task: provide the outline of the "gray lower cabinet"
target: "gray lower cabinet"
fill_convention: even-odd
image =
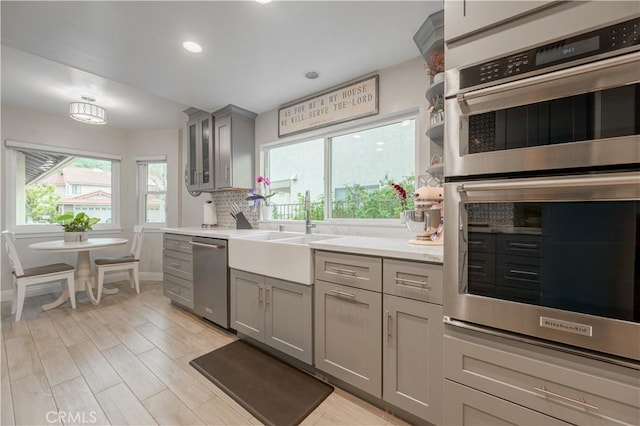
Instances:
[[[378,398],[382,397],[382,359],[381,355],[382,331],[380,316],[382,305],[382,297],[380,293],[353,287],[316,280],[315,287],[315,367]]]
[[[444,327],[442,320],[443,314],[443,306],[409,299],[385,294],[383,301],[384,327],[383,348],[383,400],[434,424],[442,424],[442,350]]]
[[[553,425],[566,425],[570,424],[527,408],[445,379],[444,384],[444,420],[442,424],[454,426],[470,426],[485,425],[489,426],[512,425],[548,426]]]
[[[311,364],[313,360],[312,311],[312,286],[290,282],[232,269],[231,274],[231,327],[241,333],[306,363]]]
[[[164,285],[163,292],[165,296],[185,307],[192,309],[194,308],[193,288],[193,267],[191,237],[174,234],[164,234],[163,253],[163,269]]]
[[[447,325],[444,343],[444,371],[446,379],[457,382],[467,387],[529,409],[573,424],[596,425],[637,425],[640,418],[640,370],[597,360],[503,337]],[[445,419],[453,419],[451,423],[460,424],[456,420],[463,416],[462,410],[468,410],[465,404],[453,405],[446,403]],[[482,409],[487,413],[501,413],[492,405],[487,405]],[[445,389],[446,400],[452,397]],[[513,421],[514,424],[527,424],[519,421]]]

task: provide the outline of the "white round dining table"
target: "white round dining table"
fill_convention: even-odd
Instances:
[[[69,242],[61,240],[48,241],[35,243],[28,245],[29,249],[41,251],[56,252],[77,252],[77,260],[75,282],[75,292],[86,291],[91,303],[98,304],[93,292],[93,277],[91,273],[90,255],[90,251],[123,244],[127,243],[128,240],[124,238],[91,238],[83,242]],[[68,290],[65,285],[65,289],[59,298],[53,302],[42,306],[42,310],[50,310],[64,303],[70,296]],[[117,288],[112,289],[104,288],[102,293],[109,294],[113,294],[117,292]]]

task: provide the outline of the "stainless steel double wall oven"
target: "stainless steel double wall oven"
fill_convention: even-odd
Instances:
[[[477,63],[447,71],[445,221],[448,231],[445,238],[445,271],[447,282],[445,313],[448,319],[477,324],[584,349],[596,353],[640,362],[640,13],[580,33],[534,45]]]

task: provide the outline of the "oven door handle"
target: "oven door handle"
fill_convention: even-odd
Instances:
[[[525,181],[510,181],[478,183],[464,183],[456,186],[456,190],[461,193],[479,191],[511,190],[516,189],[538,189],[586,187],[617,185],[638,185],[640,181],[637,174],[620,176],[605,176],[589,178],[572,178],[568,177],[559,179],[547,179],[524,182]]]
[[[515,89],[519,89],[542,84],[553,82],[557,80],[580,76],[590,72],[595,72],[618,66],[637,63],[640,59],[640,51],[626,55],[618,56],[595,62],[568,68],[554,72],[547,73],[521,80],[514,81],[465,93],[458,93],[456,96],[458,102],[462,104],[469,100],[496,95]]]

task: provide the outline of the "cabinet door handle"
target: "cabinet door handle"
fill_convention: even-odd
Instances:
[[[330,290],[330,292],[335,294],[339,296],[349,297],[350,298],[354,298],[355,300],[355,294],[349,293],[344,292],[336,290]]]
[[[179,290],[176,291],[176,290],[167,289],[166,291],[171,294],[173,294],[179,296],[181,291]]]
[[[342,275],[356,276],[357,272],[353,270],[344,269],[340,268],[336,268],[330,267],[331,268],[327,268],[327,272]]]
[[[484,267],[479,265],[470,265],[472,264],[468,265],[468,268],[471,269],[484,269]]]
[[[258,288],[259,296],[259,303],[263,303],[263,289],[260,285]]]
[[[230,169],[228,165],[225,165],[225,180],[228,181],[229,179],[229,175]]]
[[[169,265],[175,268],[180,268],[181,266],[180,264],[176,263],[170,263]]]
[[[265,289],[265,303],[268,304],[270,303],[269,299],[269,295],[270,289],[271,288],[267,287]]]
[[[479,240],[469,240],[468,243],[468,245],[482,245],[483,243],[483,241]]]
[[[515,274],[527,275],[534,276],[538,276],[538,273],[536,272],[531,271],[527,271],[511,269],[510,268],[509,272]]]
[[[388,340],[392,335],[391,327],[391,323],[392,317],[390,311],[387,310],[386,312],[387,316],[387,334]]]
[[[542,386],[542,388],[534,387],[534,390],[546,396],[563,400],[594,411],[598,410],[599,407],[586,403],[582,397],[580,401],[548,390],[547,391],[546,386]]]
[[[401,278],[395,277],[396,285],[401,286],[419,289],[423,289],[430,290],[430,288],[428,285],[428,281],[424,281],[414,280]]]
[[[205,248],[218,250],[226,248],[226,246],[222,245],[217,245],[201,243],[190,241],[189,244],[193,246],[196,246]]]

